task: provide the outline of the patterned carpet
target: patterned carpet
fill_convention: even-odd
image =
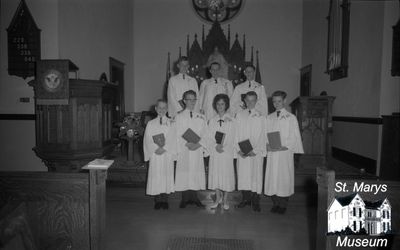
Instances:
[[[178,238],[174,238],[168,241],[167,250],[254,250],[254,244],[252,240],[228,239],[199,238],[195,237],[180,237]]]

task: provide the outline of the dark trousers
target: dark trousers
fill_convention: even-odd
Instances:
[[[155,195],[154,199],[156,204],[157,203],[161,203],[159,202],[163,203],[161,202],[167,203],[168,201],[168,194],[164,193],[158,195]]]
[[[185,190],[187,191],[182,191],[182,202],[198,202],[199,200],[197,196],[197,191],[191,190]]]
[[[289,197],[281,197],[276,195],[272,195],[274,196],[271,196],[272,201],[274,206],[277,206],[283,208],[287,208],[288,203],[289,199]]]
[[[253,204],[259,204],[260,202],[260,195],[255,192],[250,191],[246,190],[243,190],[242,193],[243,201],[246,202],[250,201]]]

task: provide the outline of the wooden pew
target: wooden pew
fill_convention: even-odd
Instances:
[[[379,192],[375,194],[371,192],[359,192],[359,194],[363,200],[372,201],[388,198],[391,205],[391,212],[392,216],[391,221],[392,228],[395,232],[395,234],[389,237],[389,247],[382,249],[400,249],[400,236],[398,233],[400,229],[400,182],[380,180],[376,177],[369,177],[357,175],[335,175],[335,171],[322,167],[318,167],[317,170],[318,198],[317,229],[316,234],[316,249],[320,250],[327,249],[350,249],[347,247],[337,247],[334,241],[335,236],[327,236],[326,233],[328,232],[327,223],[328,225],[327,209],[334,197],[340,197],[348,195],[352,193],[355,181],[359,184],[363,182],[366,184],[387,184],[387,192]],[[347,187],[348,193],[340,192],[339,193],[335,191],[335,186],[337,182],[347,183]],[[362,248],[365,249],[381,249],[379,248]],[[368,238],[373,236],[364,236]]]
[[[104,249],[105,229],[105,190],[106,170],[90,170],[77,173],[35,172],[0,172],[0,204],[10,200],[23,202],[26,207],[27,220],[32,232],[35,245],[37,249],[43,249],[50,244],[49,240],[60,239],[67,241],[66,249],[98,250]]]

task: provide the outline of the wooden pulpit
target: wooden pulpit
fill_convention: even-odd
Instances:
[[[296,115],[298,121],[304,149],[304,154],[299,156],[297,164],[299,170],[309,171],[311,174],[315,174],[315,168],[318,166],[324,166],[331,154],[331,138],[333,129],[332,128],[332,107],[335,97],[329,96],[309,96],[311,97],[302,96],[295,99],[290,105],[292,109],[292,113]]]
[[[113,150],[112,138],[111,134],[115,102],[112,97],[116,95],[109,93],[115,90],[104,81],[93,80],[69,79],[69,73],[78,69],[70,60],[42,60],[37,62],[36,69],[36,79],[29,84],[34,88],[35,96],[36,131],[36,145],[33,149],[38,157],[42,159],[50,171],[72,172],[79,171],[81,167],[94,158],[100,158]]]

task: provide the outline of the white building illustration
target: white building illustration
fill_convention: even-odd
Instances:
[[[387,197],[386,199],[373,202],[365,201],[357,193],[342,197],[336,197],[331,203],[328,208],[328,233],[340,232],[348,227],[354,232],[359,232],[363,227],[369,235],[376,235],[388,232],[391,228],[391,207]]]

